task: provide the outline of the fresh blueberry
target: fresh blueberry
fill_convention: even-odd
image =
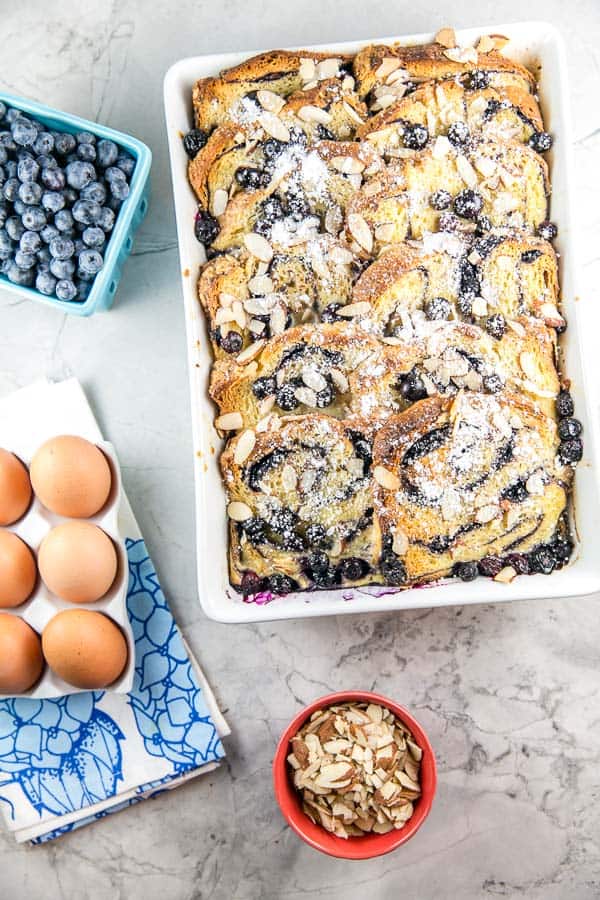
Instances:
[[[83,199],[76,201],[72,209],[72,213],[73,217],[76,221],[85,225],[89,225],[96,224],[99,220],[101,213],[101,207],[99,203],[94,200]]]
[[[574,464],[581,460],[583,453],[583,444],[580,437],[574,438],[562,441],[559,446],[559,455],[560,459],[563,464]]]
[[[14,202],[13,207],[14,213],[17,215],[22,216],[23,214],[29,206],[29,205],[25,203],[18,197]]]
[[[48,190],[55,191],[61,191],[65,186],[65,176],[64,172],[61,168],[45,166],[42,170],[41,175],[41,182]]]
[[[16,160],[12,159],[8,159],[4,166],[5,172],[8,179],[17,178],[17,164]]]
[[[11,125],[20,118],[25,118],[23,112],[17,108],[9,107],[5,115],[6,121]]]
[[[129,155],[124,153],[120,153],[117,160],[117,167],[120,168],[127,178],[131,178],[134,172],[135,168],[135,160]]]
[[[106,139],[102,139],[97,143],[96,150],[97,161],[102,168],[106,168],[115,164],[118,157],[118,147],[113,141]]]
[[[259,401],[269,396],[275,394],[277,387],[275,378],[271,376],[264,376],[256,379],[252,386],[252,390],[255,396]]]
[[[183,139],[183,143],[184,149],[190,159],[194,159],[197,154],[205,145],[208,139],[208,135],[199,129],[194,128],[185,135]]]
[[[58,168],[58,163],[55,157],[43,154],[37,156],[37,161],[39,165],[42,170],[47,167],[50,168]]]
[[[478,564],[475,562],[465,562],[463,563],[457,563],[454,567],[453,574],[458,577],[463,581],[468,582],[474,580],[478,574]]]
[[[530,554],[529,558],[531,571],[535,573],[550,574],[554,569],[556,565],[556,559],[552,549],[548,546],[541,545],[533,550]]]
[[[432,320],[446,320],[450,319],[452,312],[452,307],[450,303],[446,298],[440,297],[434,297],[425,303],[425,314],[427,319]]]
[[[402,137],[403,144],[405,148],[416,150],[420,150],[425,147],[429,139],[429,134],[428,130],[425,126],[418,123],[412,123],[408,122],[404,124],[404,129]]]
[[[474,70],[468,74],[465,81],[465,85],[468,90],[483,90],[489,86],[490,80],[488,72],[484,70]]]
[[[42,187],[35,182],[25,182],[20,185],[18,196],[20,200],[27,205],[35,205],[40,203],[42,195]]]
[[[54,217],[54,224],[59,231],[64,232],[72,230],[74,225],[74,220],[72,214],[69,210],[64,209],[57,212]]]
[[[106,200],[107,193],[104,184],[98,181],[95,181],[86,186],[81,192],[81,199],[87,200],[91,200],[103,205]]]
[[[81,143],[77,148],[76,154],[79,159],[92,163],[96,161],[96,149],[94,145],[89,143]]]
[[[109,188],[113,199],[122,202],[128,197],[130,190],[129,186],[124,179],[118,179],[114,178],[109,184]]]
[[[4,261],[12,258],[15,244],[5,229],[1,227],[0,232],[0,260]]]
[[[422,379],[415,368],[402,377],[399,387],[402,398],[412,403],[427,397],[427,391],[424,383]]]
[[[75,271],[75,265],[72,259],[62,260],[52,258],[49,264],[50,272],[58,279],[70,279]]]
[[[77,288],[78,298],[79,300],[84,301],[86,300],[91,290],[92,286],[92,282],[87,280],[77,279],[75,283]]]
[[[556,237],[558,233],[558,229],[556,225],[550,221],[546,220],[539,224],[537,231],[538,235],[543,239],[547,241],[552,241]]]
[[[16,144],[25,147],[33,147],[37,138],[38,132],[34,124],[29,120],[24,117],[15,119],[11,126],[11,133]]]
[[[579,437],[582,431],[582,426],[579,420],[572,418],[564,418],[559,421],[558,428],[558,433],[561,440],[567,440]]]
[[[107,233],[111,231],[114,226],[115,219],[115,215],[113,211],[106,207],[101,208],[101,214],[97,224]]]
[[[488,317],[485,324],[486,330],[491,336],[499,340],[503,337],[506,330],[506,320],[502,314],[495,314]]]
[[[224,335],[218,334],[218,341],[219,345],[226,353],[230,354],[239,353],[243,345],[243,340],[241,334],[234,330],[230,330]]]
[[[14,260],[17,266],[21,269],[31,269],[36,263],[36,258],[34,254],[26,252],[20,249],[15,252]]]
[[[77,288],[71,279],[61,279],[56,283],[55,291],[57,298],[63,301],[73,301],[77,295]]]
[[[501,570],[504,566],[504,562],[499,557],[493,556],[486,556],[478,563],[479,574],[488,577],[494,578]]]
[[[22,215],[21,220],[26,230],[39,231],[47,224],[47,217],[44,211],[40,207],[30,206]]]
[[[104,231],[99,227],[93,226],[85,228],[82,234],[82,242],[87,246],[94,249],[99,249],[105,244],[105,236]]]
[[[463,121],[458,121],[450,125],[447,134],[448,140],[456,147],[464,147],[470,142],[470,132],[468,127]]]
[[[93,276],[99,272],[103,265],[104,261],[102,255],[96,250],[88,249],[82,251],[79,255],[78,260],[79,264],[79,268],[82,272]]]
[[[60,234],[59,230],[57,229],[55,225],[47,224],[39,233],[41,237],[45,244],[49,244],[52,240]]]
[[[107,168],[104,174],[106,180],[109,184],[116,180],[122,181],[126,180],[126,176],[122,169],[117,166],[112,166]]]
[[[5,199],[12,203],[17,199],[20,183],[18,179],[14,177],[10,178],[4,183],[2,193]]]
[[[71,258],[76,250],[73,242],[71,239],[63,237],[57,237],[49,244],[49,251],[53,258],[63,260]]]
[[[0,133],[0,146],[3,146],[7,151],[14,152],[16,151],[17,146],[14,140],[10,131],[4,131]]]
[[[528,143],[530,147],[540,154],[549,150],[550,150],[553,144],[553,138],[549,133],[542,131],[538,132],[534,132],[529,139]]]
[[[90,183],[96,180],[96,172],[94,167],[90,162],[80,160],[68,163],[66,170],[66,176],[68,184],[73,188],[80,191]]]
[[[41,203],[44,209],[53,214],[64,208],[65,204],[64,196],[61,192],[55,191],[47,191],[42,194]]]
[[[483,199],[479,193],[469,188],[467,188],[458,193],[454,200],[454,212],[462,218],[471,219],[476,219],[479,215],[483,207]]]
[[[8,156],[6,149],[4,146],[0,145],[0,165],[4,165],[7,162]]]
[[[195,219],[194,230],[196,239],[205,245],[212,243],[219,233],[220,228],[215,218],[209,213],[201,208],[199,208]]]
[[[17,177],[22,182],[35,182],[39,176],[40,168],[37,162],[32,157],[25,157],[18,161],[17,172]]]
[[[32,268],[28,269],[20,269],[15,262],[10,262],[6,269],[6,275],[11,282],[22,286],[31,286],[34,281],[34,271]]]
[[[90,132],[86,131],[82,131],[76,134],[76,140],[79,145],[86,144],[95,145],[96,141],[95,135]]]
[[[7,109],[6,104],[2,101],[0,101],[0,120],[2,120],[6,115]]]
[[[574,413],[574,405],[572,397],[569,391],[565,390],[561,390],[556,399],[556,409],[557,415],[561,418],[565,418],[572,417]]]
[[[264,590],[267,585],[266,580],[262,578],[254,572],[250,571],[245,571],[242,577],[239,589],[244,595],[256,594]]]
[[[19,241],[25,230],[26,230],[20,218],[16,216],[12,216],[7,219],[5,225],[6,230],[10,238],[15,241]]]
[[[6,180],[7,176],[1,164],[0,166],[0,186],[2,186]]]
[[[74,135],[67,133],[55,133],[53,134],[55,141],[55,148],[56,152],[63,156],[65,156],[71,152],[76,147],[76,141]]]
[[[54,138],[51,133],[42,131],[37,136],[34,145],[34,151],[38,157],[42,155],[49,155],[54,150]]]
[[[66,202],[67,206],[72,207],[79,198],[79,192],[71,187],[65,187],[62,192]]]
[[[36,256],[39,263],[38,267],[38,271],[42,271],[44,266],[49,272],[49,264],[52,258],[50,253],[48,247],[44,246],[39,250],[37,251]]]
[[[54,294],[57,282],[55,278],[48,272],[42,272],[38,270],[38,272],[35,283],[35,286],[37,290],[45,295],[50,296]]]

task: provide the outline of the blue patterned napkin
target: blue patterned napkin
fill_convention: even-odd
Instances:
[[[80,693],[56,699],[12,699],[0,701],[0,808],[8,825],[18,841],[43,842],[172,787],[213,768],[225,756],[220,736],[228,731],[201,672],[191,660],[166,601],[142,539],[126,539],[129,564],[128,610],[135,638],[135,676],[130,695],[107,692]]]

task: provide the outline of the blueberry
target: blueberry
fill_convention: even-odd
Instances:
[[[34,281],[34,268],[24,269],[19,268],[15,262],[11,262],[7,267],[6,272],[7,277],[12,283],[23,286],[31,286]]]
[[[16,144],[25,147],[33,147],[37,138],[38,133],[34,124],[25,117],[16,118],[11,127],[11,133]]]
[[[6,175],[9,179],[17,177],[17,164],[16,160],[12,159],[8,159],[4,165]]]
[[[208,139],[206,132],[202,131],[198,128],[192,128],[185,136],[183,140],[183,148],[189,157],[191,160],[201,151]],[[108,163],[108,165],[112,165],[112,163]]]
[[[394,586],[400,586],[406,583],[407,579],[407,574],[405,566],[401,560],[391,554],[383,557],[380,563],[380,567],[387,584]]]
[[[130,192],[129,184],[123,179],[113,179],[109,184],[109,188],[113,199],[121,203],[127,198]]]
[[[558,233],[558,229],[556,225],[548,220],[541,222],[537,229],[538,235],[543,239],[547,241],[551,241],[556,237]]]
[[[0,133],[0,146],[4,147],[6,151],[15,152],[17,147],[12,136],[11,132],[4,131]]]
[[[456,232],[460,226],[460,221],[457,216],[450,212],[446,211],[441,214],[439,218],[438,224],[440,231],[449,232]]]
[[[470,219],[476,219],[480,213],[483,207],[483,199],[480,194],[469,188],[467,188],[458,193],[454,200],[454,210],[457,215],[463,218]]]
[[[264,520],[258,517],[252,517],[242,522],[242,527],[246,535],[252,544],[255,545],[266,542],[266,536],[265,532],[266,524]]]
[[[74,225],[74,218],[69,210],[64,209],[57,212],[54,217],[54,223],[57,229],[62,232],[71,231]]]
[[[73,241],[68,238],[62,237],[57,237],[49,244],[49,251],[53,258],[61,260],[69,259],[73,256],[75,249]]]
[[[92,163],[96,161],[96,149],[94,145],[87,143],[83,143],[78,146],[76,153],[78,158],[88,162]]]
[[[250,191],[254,191],[267,186],[270,181],[270,176],[266,173],[259,169],[254,167],[242,166],[235,171],[234,176],[237,183],[245,190]]]
[[[7,176],[1,164],[0,166],[0,186],[3,185],[6,180]]]
[[[37,136],[34,145],[34,151],[38,156],[50,154],[54,148],[54,138],[50,132],[41,131]]]
[[[235,330],[229,330],[224,336],[218,335],[218,342],[221,348],[228,354],[239,353],[243,345],[243,340],[241,335]]]
[[[412,123],[408,122],[404,124],[404,129],[402,139],[404,147],[409,149],[420,150],[424,148],[429,139],[429,134],[428,130],[425,126],[418,123]]]
[[[99,164],[102,168],[106,168],[112,166],[117,162],[118,154],[118,147],[113,141],[106,139],[101,139],[96,146],[96,157]]]
[[[48,272],[38,272],[35,283],[35,286],[38,291],[49,296],[54,294],[57,282],[55,278]]]
[[[296,586],[294,581],[289,577],[285,575],[277,573],[269,577],[268,582],[268,587],[271,592],[278,595],[286,594],[292,592]]]
[[[17,172],[17,177],[22,182],[35,182],[39,176],[40,168],[37,162],[32,158],[26,157],[18,161]]]
[[[316,135],[318,140],[331,141],[335,141],[335,135],[327,128],[321,124],[317,124]]]
[[[45,168],[58,168],[58,163],[55,157],[43,154],[37,156],[37,161],[42,171]]]
[[[478,564],[475,562],[465,562],[461,563],[457,563],[454,567],[453,574],[458,577],[463,581],[468,582],[474,580],[478,574]]]
[[[452,312],[452,307],[450,303],[446,298],[440,297],[435,297],[426,302],[424,311],[428,320],[446,320],[450,319]]]
[[[266,160],[273,161],[282,153],[287,145],[284,143],[274,138],[268,138],[262,145],[263,154]]]
[[[66,167],[66,176],[68,184],[73,188],[77,190],[81,190],[91,182],[96,180],[96,172],[94,167],[90,162],[79,160],[77,161],[68,163]]]
[[[468,127],[463,121],[458,121],[450,125],[447,134],[448,140],[456,147],[464,147],[470,142],[470,132]]]
[[[42,194],[41,200],[41,204],[44,209],[53,214],[64,208],[65,204],[65,200],[63,194],[57,191],[47,191]]]
[[[93,200],[89,200],[83,199],[76,202],[72,209],[72,213],[73,217],[76,221],[85,225],[97,224],[101,214],[101,208],[100,204]]]
[[[556,558],[551,548],[547,546],[541,545],[533,550],[530,554],[529,558],[531,571],[535,573],[550,574],[554,569],[556,565]]]
[[[76,141],[73,135],[66,133],[54,134],[55,144],[55,149],[59,154],[64,156],[70,153],[76,147]]]
[[[6,230],[10,238],[15,241],[19,241],[25,230],[21,219],[15,216],[7,218],[5,225]]]
[[[265,579],[262,578],[254,572],[250,571],[245,571],[242,577],[240,587],[240,591],[245,595],[255,594],[265,590]]]
[[[480,236],[492,230],[493,225],[491,220],[488,216],[484,215],[480,215],[477,219],[476,224],[476,228],[475,235]]]
[[[0,228],[0,260],[5,260],[11,258],[14,250],[14,241],[9,235],[5,228]]]
[[[60,234],[59,230],[53,225],[49,224],[42,229],[39,233],[44,243],[48,244],[56,237]]]
[[[102,255],[96,250],[88,249],[81,252],[78,258],[80,270],[86,274],[95,275],[102,268],[104,261]]]
[[[364,577],[367,573],[369,569],[368,565],[364,560],[355,557],[351,557],[342,561],[339,566],[340,575],[345,579],[351,581],[356,581]]]
[[[256,379],[252,386],[253,393],[258,400],[261,400],[268,396],[275,394],[277,387],[275,378],[271,376],[264,376]]]
[[[328,538],[326,530],[324,526],[318,523],[314,523],[307,526],[305,533],[306,542],[310,547],[322,549],[328,549],[331,545],[331,540]]]
[[[50,271],[57,279],[70,279],[75,271],[75,265],[72,259],[62,260],[52,258],[49,265]]]
[[[37,251],[36,256],[38,260],[38,271],[41,271],[44,266],[46,267],[47,271],[49,271],[49,264],[52,258],[50,253],[47,247],[43,246],[40,250]]]
[[[84,301],[86,300],[91,290],[92,282],[79,279],[77,279],[75,283],[76,283],[77,291],[79,300]]]
[[[2,193],[4,198],[9,202],[13,202],[17,199],[20,186],[20,181],[15,177],[10,178],[4,183]]]
[[[295,395],[295,386],[289,383],[283,383],[278,389],[276,395],[276,401],[278,406],[285,411],[291,411],[295,409],[299,406],[299,402]]]
[[[485,392],[492,394],[498,393],[500,391],[504,388],[504,381],[497,373],[493,373],[483,377],[483,387]]]
[[[481,560],[478,565],[479,574],[488,577],[494,578],[501,570],[504,566],[504,562],[499,557],[493,556],[488,556]]]
[[[6,113],[5,117],[8,123],[12,125],[17,119],[22,118],[26,118],[20,109],[9,107]]]
[[[13,208],[15,214],[21,216],[25,212],[29,205],[25,203],[19,198],[14,201]]]
[[[561,440],[567,440],[573,438],[579,437],[582,431],[582,426],[579,420],[572,418],[563,418],[558,425],[558,433]]]
[[[537,152],[542,153],[550,150],[553,144],[553,138],[549,133],[542,131],[538,132],[534,132],[531,136],[528,141],[529,146]]]
[[[506,329],[506,320],[502,314],[495,314],[488,317],[485,324],[486,331],[493,337],[499,340],[504,336]]]
[[[302,221],[311,215],[311,209],[309,204],[305,197],[298,193],[288,193],[286,200],[287,200],[287,214],[292,217],[295,221],[300,222]]]
[[[44,226],[47,222],[46,213],[38,206],[28,206],[27,208],[21,217],[21,220],[27,231],[41,231]]]
[[[573,416],[574,412],[574,404],[570,392],[566,390],[561,390],[558,395],[555,402],[557,415],[561,418],[567,418]]]
[[[113,211],[106,207],[102,207],[100,217],[97,224],[100,226],[105,233],[109,233],[114,226],[115,219],[115,215]]]
[[[96,226],[90,226],[85,229],[82,234],[82,240],[85,245],[94,249],[99,249],[105,244],[105,235],[102,229]]]
[[[21,184],[18,192],[19,198],[22,202],[28,205],[34,205],[39,204],[42,196],[42,187],[35,182],[26,182]]]
[[[65,186],[65,175],[63,170],[57,167],[53,168],[47,166],[42,169],[41,176],[41,182],[48,190],[55,191],[61,191]]]
[[[195,220],[194,227],[194,231],[196,239],[205,245],[211,244],[219,234],[220,228],[215,218],[208,212],[199,207]]]
[[[400,393],[402,398],[412,403],[427,397],[427,391],[424,382],[414,367],[409,373],[402,377],[400,384]]]
[[[112,166],[107,168],[104,174],[106,180],[109,184],[115,181],[125,181],[125,174],[122,169],[117,166]]]
[[[275,222],[285,217],[285,212],[280,199],[275,196],[271,196],[261,203],[257,210],[257,219],[253,229],[267,238],[270,235],[271,229]]]
[[[329,559],[326,553],[321,551],[317,551],[310,554],[305,561],[305,570],[312,576],[326,572],[329,568]]]
[[[6,104],[2,101],[0,101],[0,120],[4,118],[6,115],[7,109]]]
[[[56,283],[55,291],[57,298],[63,301],[73,301],[77,295],[77,288],[71,279],[61,279]]]
[[[136,163],[135,159],[131,156],[123,152],[119,154],[116,165],[124,173],[127,178],[131,178],[134,172]]]
[[[561,441],[559,448],[559,456],[562,463],[565,464],[577,463],[582,458],[583,452],[583,445],[581,440],[579,437]]]
[[[573,543],[567,535],[561,534],[556,534],[552,542],[552,549],[555,557],[558,563],[563,564],[568,562],[572,554],[574,547]]]
[[[101,182],[95,181],[86,186],[81,192],[81,199],[94,201],[101,205],[103,205],[106,200],[107,193],[105,186]]]
[[[36,263],[36,258],[34,254],[18,249],[15,254],[14,259],[17,266],[21,269],[31,269]]]
[[[89,144],[93,145],[96,143],[96,139],[95,135],[88,131],[82,131],[76,134],[76,139],[77,143],[81,145],[85,144]]]
[[[332,387],[328,384],[326,387],[317,392],[316,397],[316,406],[320,409],[325,408],[333,402],[334,398],[334,392]]]
[[[4,165],[7,162],[8,156],[6,149],[4,146],[0,145],[0,165]]]
[[[331,303],[324,308],[321,313],[321,321],[325,323],[332,323],[340,320],[341,317],[338,315],[338,311],[342,306],[342,304],[335,303]]]
[[[474,70],[468,74],[465,80],[465,87],[469,90],[483,90],[489,86],[490,80],[488,72],[484,70]]]

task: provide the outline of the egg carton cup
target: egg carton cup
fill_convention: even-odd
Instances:
[[[104,265],[94,279],[89,295],[84,302],[64,301],[52,296],[47,296],[33,288],[14,284],[0,273],[0,287],[22,297],[55,307],[66,313],[85,317],[99,311],[111,309],[122,272],[122,268],[133,247],[133,238],[146,214],[149,202],[150,174],[152,153],[144,143],[129,135],[102,125],[0,90],[0,101],[40,121],[50,130],[75,134],[81,131],[88,131],[98,138],[111,140],[135,159],[136,165],[129,184],[130,192],[120,209],[104,253]]]
[[[118,693],[129,693],[132,687],[135,663],[135,651],[133,635],[127,612],[128,562],[125,544],[120,532],[119,517],[123,496],[119,464],[112,443],[99,441],[95,444],[102,450],[110,465],[112,477],[111,492],[105,505],[96,516],[76,520],[89,522],[98,526],[111,538],[117,552],[117,574],[109,591],[99,600],[93,603],[79,604],[68,602],[49,591],[38,574],[35,590],[25,603],[17,607],[0,611],[21,618],[35,630],[40,636],[48,623],[58,612],[68,609],[83,609],[104,613],[117,624],[127,641],[128,657],[126,668],[118,679],[105,690]],[[37,496],[33,495],[32,502],[25,516],[8,528],[25,542],[33,552],[36,558],[41,542],[53,527],[70,520],[52,512],[42,505]],[[62,680],[46,663],[41,677],[31,689],[18,695],[8,695],[0,694],[0,698],[18,696],[38,699],[59,697],[84,691]],[[7,447],[28,466],[31,460],[23,456],[18,447]]]

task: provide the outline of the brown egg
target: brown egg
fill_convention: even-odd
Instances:
[[[105,595],[113,583],[117,572],[117,554],[113,542],[103,530],[90,522],[70,521],[57,526],[47,533],[40,546],[38,554],[38,564],[42,580],[50,591],[67,601],[75,603],[90,603],[98,600]]]
[[[100,689],[108,686],[120,676],[126,666],[128,653],[126,640],[118,627],[112,620],[102,613],[80,609],[62,610],[50,620],[42,634],[43,654],[51,669],[69,684],[86,689]]]
[[[29,547],[16,535],[8,531],[0,531],[0,608],[13,608],[25,602],[34,590],[37,577],[37,572],[35,559]]]
[[[75,436],[58,436],[49,440],[38,449],[31,462],[30,473],[33,489],[44,506],[62,516],[74,518],[86,518],[94,515],[106,504],[111,488],[111,471],[107,459],[98,447],[83,438]]]
[[[27,623],[17,616],[4,613],[0,613],[0,693],[11,695],[22,693],[31,688],[40,677],[43,667],[43,658],[39,636]]]
[[[32,491],[28,471],[21,461],[12,453],[0,448],[0,526],[10,525],[23,516],[30,504]]]

